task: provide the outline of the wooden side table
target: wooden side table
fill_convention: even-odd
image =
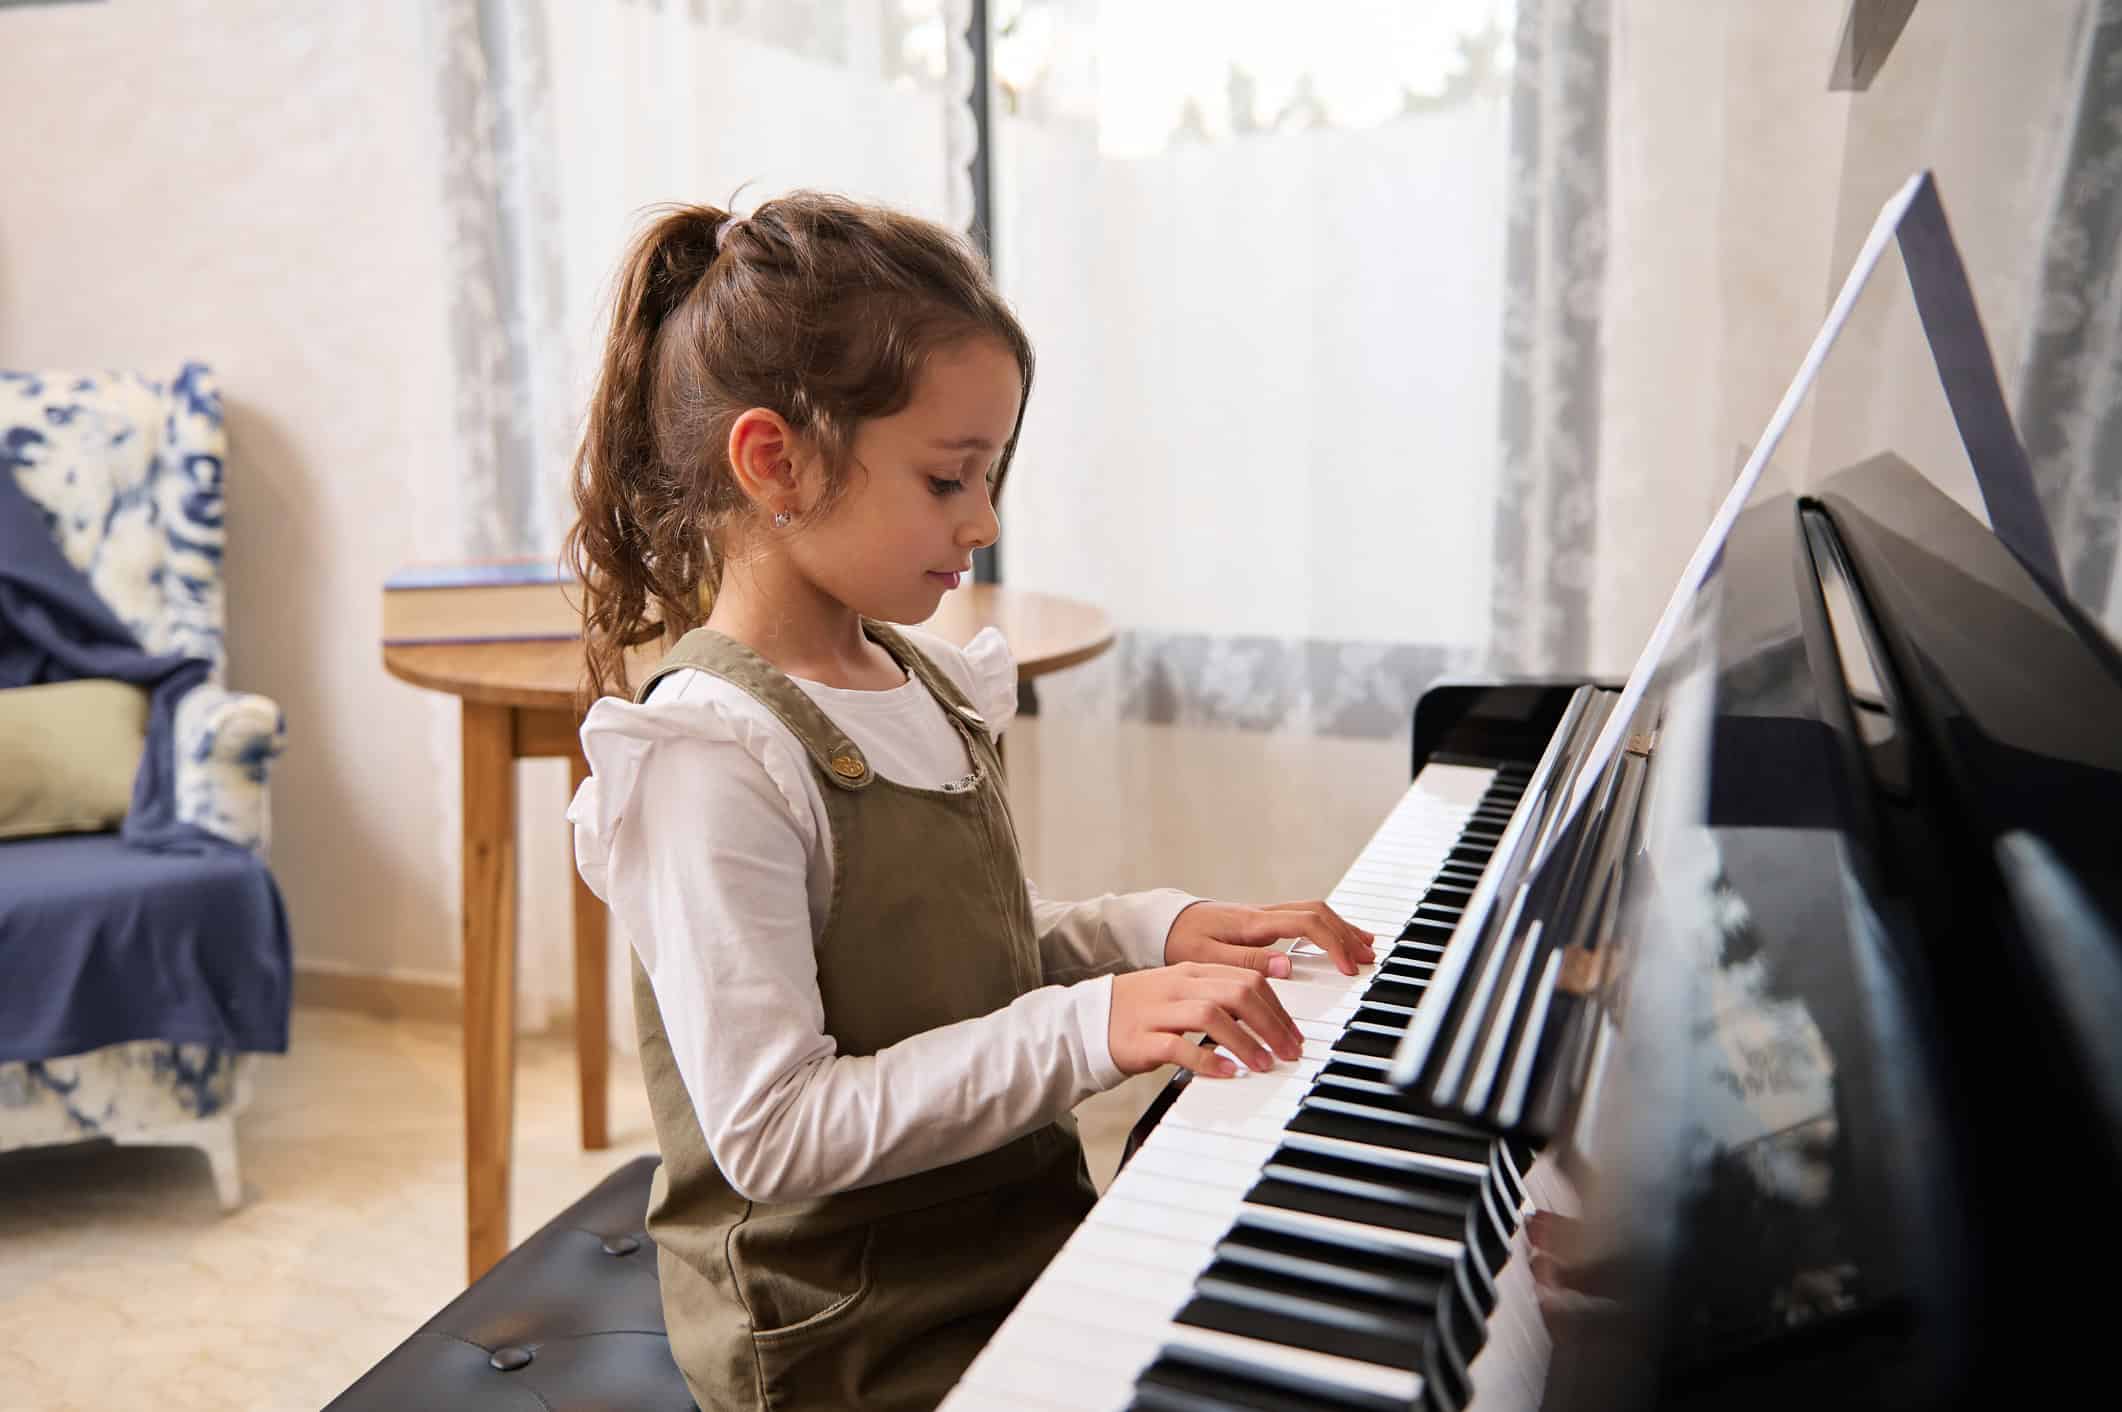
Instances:
[[[509,1203],[513,1136],[516,978],[514,761],[562,756],[570,761],[571,789],[589,774],[579,743],[576,696],[584,679],[579,640],[386,645],[383,665],[398,679],[456,696],[462,701],[462,937],[468,1283],[493,1266],[509,1248]],[[950,593],[924,628],[961,646],[990,624],[1002,630],[1018,660],[1020,681],[1089,660],[1110,647],[1113,635],[1109,617],[1091,604],[1051,595],[979,583]],[[607,1147],[608,1023],[606,1000],[607,922],[604,906],[578,877],[574,880],[573,924],[577,1046],[583,1146],[589,1150]],[[658,645],[629,656],[630,679],[641,681],[662,656]]]

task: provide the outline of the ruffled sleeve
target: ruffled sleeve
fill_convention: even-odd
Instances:
[[[584,881],[599,898],[609,903],[609,870],[613,843],[638,794],[643,766],[659,743],[680,742],[739,750],[757,763],[788,810],[800,836],[814,840],[821,831],[803,783],[805,764],[782,735],[764,721],[681,680],[669,683],[652,702],[638,704],[608,697],[593,704],[579,734],[591,771],[574,796],[566,816],[574,828],[576,864]]]
[[[963,647],[963,655],[972,675],[971,695],[977,708],[987,720],[992,734],[1000,735],[1013,720],[1017,710],[1017,662],[1006,640],[998,628],[991,626],[981,630]]]

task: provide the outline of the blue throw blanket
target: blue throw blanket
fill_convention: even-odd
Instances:
[[[204,658],[148,654],[62,553],[49,531],[47,516],[0,465],[0,689],[92,677],[138,684],[150,694],[149,727],[129,811],[119,834],[11,840],[0,848],[0,1062],[51,1058],[145,1038],[208,1044],[237,1050],[285,1052],[290,998],[290,946],[283,902],[263,859],[177,816],[174,761],[176,702],[211,671]]]

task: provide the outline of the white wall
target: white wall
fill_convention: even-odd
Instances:
[[[214,365],[228,406],[228,620],[231,684],[274,696],[287,711],[290,747],[273,774],[274,869],[287,898],[298,964],[455,977],[457,953],[455,704],[388,678],[377,645],[379,583],[395,565],[417,554],[416,525],[447,507],[452,470],[434,108],[418,6],[286,4],[278,0],[161,1],[0,10],[0,92],[10,96],[0,146],[8,197],[0,212],[0,364],[17,367],[121,366],[168,377],[186,357]]]

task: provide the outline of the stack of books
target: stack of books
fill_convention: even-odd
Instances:
[[[392,575],[384,584],[382,638],[385,646],[425,643],[560,640],[580,637],[580,585],[551,558],[526,557],[483,561],[409,566]]]

